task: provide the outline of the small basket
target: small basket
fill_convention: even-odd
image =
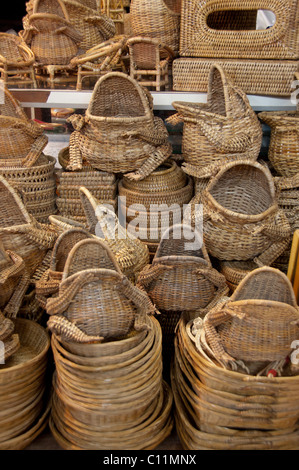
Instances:
[[[167,230],[163,235],[151,265],[146,266],[140,274],[138,278],[137,285],[145,289],[152,300],[159,310],[172,311],[182,311],[204,309],[213,300],[224,295],[228,292],[224,276],[217,272],[212,266],[207,252],[200,235],[197,230],[192,230],[188,225],[174,225]]]
[[[148,91],[127,75],[119,72],[109,72],[100,78],[95,85],[88,108],[84,116],[75,114],[68,119],[75,129],[70,138],[70,161],[67,168],[71,170],[82,169],[84,159],[94,168],[112,173],[126,173],[128,178],[137,179],[142,179],[147,176],[163,162],[169,158],[173,150],[168,140],[168,132],[161,118],[154,117],[152,105],[152,99]]]
[[[201,104],[182,102],[173,102],[173,107],[178,110],[178,115],[171,117],[170,121],[181,119],[184,123],[182,143],[182,152],[185,163],[181,166],[185,171],[193,176],[200,175],[201,170],[218,162],[226,163],[233,160],[242,159],[257,159],[260,151],[262,139],[262,130],[261,125],[250,105],[246,94],[230,80],[220,65],[216,64],[210,67],[207,104]]]
[[[244,277],[248,274],[255,269],[259,267],[255,262],[251,260],[245,261],[237,261],[234,260],[230,261],[220,261],[219,266],[220,272],[225,276],[227,284],[229,288],[231,293],[234,292],[237,287]]]
[[[299,153],[299,111],[287,111],[277,112],[273,112],[264,112],[257,114],[260,119],[271,127],[270,146],[269,144],[268,158],[279,175],[287,177],[295,176],[299,171],[298,157]]]

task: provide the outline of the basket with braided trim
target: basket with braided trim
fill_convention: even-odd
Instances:
[[[47,300],[47,314],[52,315],[62,315],[71,323],[75,323],[76,327],[88,336],[97,337],[99,341],[104,338],[125,335],[137,324],[137,328],[146,328],[145,315],[155,312],[155,308],[145,293],[133,285],[122,273],[111,251],[106,243],[97,239],[87,239],[79,242],[72,248],[66,261],[58,296]],[[80,342],[80,338],[76,337],[72,339]],[[144,321],[139,320],[144,317]]]
[[[181,311],[201,309],[205,308],[212,300],[224,295],[228,292],[224,276],[213,268],[207,252],[200,235],[196,229],[194,233],[188,225],[174,225],[167,230],[163,235],[151,265],[146,266],[139,276],[137,284],[143,287],[159,310],[174,311]]]
[[[68,119],[72,124],[75,130],[70,137],[70,161],[67,168],[71,170],[81,169],[84,160],[97,169],[112,173],[126,173],[127,178],[142,179],[146,177],[162,163],[169,158],[172,152],[172,147],[168,140],[168,132],[161,118],[154,117],[152,97],[148,91],[127,75],[119,72],[109,72],[100,78],[95,85],[89,105],[84,116],[75,114]]]
[[[207,103],[202,104],[174,101],[173,106],[179,113],[168,119],[171,123],[182,119],[184,123],[182,142],[182,152],[184,159],[183,170],[195,177],[202,169],[219,161],[223,163],[241,158],[256,160],[260,151],[262,139],[262,130],[260,122],[250,105],[246,94],[232,82],[219,64],[215,64],[210,67]]]

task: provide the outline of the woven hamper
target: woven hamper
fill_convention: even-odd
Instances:
[[[93,168],[112,173],[126,173],[131,179],[142,179],[147,176],[163,162],[169,158],[173,150],[168,140],[168,132],[161,118],[154,117],[152,103],[152,98],[148,91],[127,75],[119,72],[109,72],[99,79],[94,88],[88,108],[84,116],[74,114],[68,119],[75,129],[70,138],[70,161],[67,169],[77,170],[82,168],[82,161],[86,160]]]
[[[242,2],[235,0],[189,0],[183,0],[181,17],[180,56],[195,57],[245,58],[268,59],[299,59],[299,47],[297,38],[298,32],[298,0],[277,0],[273,1],[267,0],[257,0]],[[254,10],[256,14],[258,9],[269,10],[276,15],[276,23],[270,28],[257,30],[250,25],[248,30],[244,24],[239,31],[234,25],[230,25],[230,14],[245,17],[247,11],[251,15]],[[213,15],[227,12],[227,18],[222,18],[222,22],[217,24],[217,20],[213,25]]]
[[[181,102],[173,102],[173,106],[179,113],[170,119],[182,119],[184,123],[182,142],[182,153],[184,158],[183,169],[187,172],[191,171],[194,177],[194,168],[200,170],[220,160],[224,163],[228,161],[244,158],[256,160],[260,152],[262,135],[261,125],[250,105],[247,97],[243,91],[235,86],[219,65],[213,65],[210,70],[207,104],[201,104]]]
[[[209,253],[220,260],[253,260],[259,263],[271,265],[274,260],[286,249],[289,243],[291,233],[289,223],[283,211],[278,208],[274,183],[271,173],[267,167],[256,162],[248,161],[226,163],[211,181],[201,196],[201,202],[203,206],[203,226],[205,243]]]

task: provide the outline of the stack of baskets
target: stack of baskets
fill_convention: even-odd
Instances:
[[[119,184],[119,208],[123,218],[128,223],[127,228],[128,232],[136,235],[147,244],[151,254],[154,255],[163,233],[167,227],[182,221],[185,207],[191,200],[193,195],[193,183],[191,178],[184,173],[175,161],[170,160],[161,165],[150,175],[141,181],[131,181],[128,177],[123,177]],[[136,226],[138,220],[138,229]]]
[[[226,72],[235,80],[236,85],[241,86],[247,94],[283,96],[289,96],[292,92],[291,86],[294,74],[298,69],[299,48],[298,43],[298,0],[274,0],[256,0],[248,2],[242,2],[238,0],[182,0],[179,58],[173,62],[173,88],[177,91],[189,91],[206,92],[208,83],[208,75],[211,65],[215,63],[221,65]],[[259,13],[264,14],[262,10],[269,10],[275,18],[274,24],[257,29],[259,25]]]
[[[16,450],[25,448],[40,434],[47,424],[49,413],[47,383],[48,352],[50,345],[50,337],[44,328],[32,321],[18,318],[14,320],[14,332],[19,336],[20,347],[0,368],[0,391],[1,401],[0,424],[0,450]]]
[[[56,203],[60,215],[64,217],[79,221],[86,224],[86,217],[81,202],[79,190],[81,186],[86,187],[101,204],[106,204],[114,210],[118,207],[116,199],[117,187],[116,179],[115,175],[105,172],[93,169],[92,167],[86,166],[82,170],[74,171],[68,171],[63,169],[56,172],[57,190],[57,198]],[[69,148],[61,149],[59,156],[59,161],[67,166],[67,162],[69,157]]]
[[[176,408],[175,415],[178,434],[184,448],[193,450],[210,449],[259,450],[298,449],[298,431],[297,424],[299,413],[297,397],[299,384],[298,372],[289,359],[292,349],[292,341],[298,337],[298,310],[291,284],[283,273],[273,268],[260,268],[246,277],[238,287],[232,297],[218,306],[218,311],[208,313],[203,322],[197,319],[188,323],[182,318],[179,323],[175,346],[175,360],[172,372],[172,384]],[[218,334],[221,339],[219,344],[217,338]],[[234,358],[228,352],[235,354]]]
[[[0,175],[5,178],[18,192],[22,199],[27,209],[39,222],[46,223],[49,215],[55,213],[56,209],[55,202],[55,183],[54,174],[55,158],[46,156],[42,152],[48,141],[47,137],[43,134],[43,130],[41,126],[35,122],[28,119],[20,104],[8,89],[4,88],[4,103],[0,105],[0,151],[1,155],[0,160]]]

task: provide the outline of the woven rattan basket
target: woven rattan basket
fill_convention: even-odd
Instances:
[[[258,115],[260,119],[271,127],[271,132],[268,157],[277,173],[282,176],[290,177],[296,175],[299,171],[298,159],[299,151],[299,112],[281,111],[283,112],[263,112]]]
[[[190,227],[186,225],[176,225],[169,228],[163,235],[151,265],[146,266],[139,276],[137,285],[141,285],[148,293],[153,302],[159,310],[172,311],[181,311],[201,309],[205,307],[213,300],[217,297],[225,295],[228,291],[224,276],[217,272],[212,266],[208,254],[198,231],[192,231]]]
[[[76,170],[82,168],[82,160],[87,160],[94,168],[112,173],[128,173],[127,176],[136,179],[142,179],[147,176],[171,155],[172,151],[171,145],[168,141],[168,132],[161,118],[154,117],[152,105],[152,99],[148,91],[127,75],[119,72],[109,72],[99,79],[94,88],[88,108],[84,116],[75,114],[69,118],[75,130],[70,136],[70,162],[67,169]]]
[[[181,0],[132,0],[130,6],[130,23],[133,36],[144,36],[159,39],[161,43],[165,44],[170,47],[177,53],[179,49],[180,26]]]
[[[140,321],[139,317],[148,313],[154,313],[155,309],[146,294],[135,287],[130,282],[121,272],[108,245],[98,239],[87,239],[77,243],[70,252],[64,267],[62,281],[59,286],[59,295],[47,301],[47,314],[63,314],[71,323],[75,323],[76,327],[92,338],[97,337],[99,340],[106,337],[113,337],[127,334],[134,325],[141,329],[145,324]]]
[[[251,260],[247,261],[234,261],[236,260],[229,261],[224,260],[219,262],[219,268],[221,273],[225,276],[227,284],[229,288],[231,293],[236,289],[238,285],[246,275],[254,269],[259,267],[255,262]]]
[[[209,253],[220,260],[253,260],[257,258],[260,263],[270,265],[287,248],[290,238],[290,225],[283,211],[279,210],[277,202],[274,183],[271,173],[267,167],[256,162],[245,161],[243,162],[231,162],[225,165],[210,182],[208,186],[201,196],[204,221],[203,227],[206,246]]]
[[[29,275],[33,274],[45,255],[47,250],[53,247],[57,234],[47,225],[38,223],[32,216],[30,216],[21,200],[12,187],[1,175],[0,177],[1,208],[0,215],[0,237],[5,249],[13,251],[23,259]]]
[[[244,58],[269,59],[298,59],[299,51],[297,38],[298,30],[298,0],[281,1],[257,0],[242,2],[235,0],[225,0],[216,2],[212,0],[183,0],[181,17],[180,56],[195,57]],[[275,14],[276,19],[274,25],[266,29],[256,29],[250,18],[252,14],[257,14],[258,9],[269,10]],[[234,23],[236,18],[239,25]]]
[[[242,158],[256,160],[259,154],[261,146],[262,132],[261,126],[255,114],[250,105],[247,97],[243,91],[235,86],[227,76],[219,65],[213,65],[210,70],[207,104],[201,104],[182,102],[172,102],[179,113],[170,119],[182,119],[184,123],[182,142],[182,152],[185,162],[183,166],[184,170],[195,176],[194,172],[199,171],[210,165],[219,161],[225,162]]]

